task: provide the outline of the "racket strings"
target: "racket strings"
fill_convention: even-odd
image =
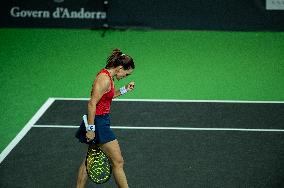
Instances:
[[[102,150],[97,147],[93,148],[89,148],[86,161],[87,171],[90,178],[96,183],[103,183],[107,181],[110,178],[111,174],[111,166],[108,158],[104,153]]]

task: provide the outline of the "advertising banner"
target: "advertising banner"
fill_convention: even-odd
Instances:
[[[107,14],[105,8],[107,1],[99,0],[79,0],[81,1],[73,0],[10,0],[6,0],[5,4],[1,3],[1,26],[5,27],[26,27],[24,26],[31,27],[81,27],[100,28],[107,17]]]
[[[121,29],[149,29],[198,30],[253,31],[284,31],[284,0],[231,0],[229,1],[219,0],[210,1],[182,0],[169,1],[161,0],[79,0],[3,0],[0,3],[0,27],[5,27],[58,28],[85,28],[98,29],[102,28]]]

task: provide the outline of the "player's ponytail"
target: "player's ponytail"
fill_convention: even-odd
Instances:
[[[119,49],[114,49],[111,54],[107,59],[107,63],[105,68],[109,69],[110,68],[115,68],[119,66],[122,66],[124,70],[128,70],[132,68],[133,70],[135,67],[135,65],[133,60],[129,55],[123,54],[121,50]]]

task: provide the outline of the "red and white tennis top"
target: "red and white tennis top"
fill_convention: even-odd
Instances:
[[[100,115],[109,114],[110,112],[110,108],[111,104],[115,91],[113,80],[110,74],[106,69],[102,69],[97,75],[97,76],[102,73],[104,73],[108,75],[110,79],[111,83],[111,89],[105,93],[103,95],[99,101],[96,106],[96,115]]]

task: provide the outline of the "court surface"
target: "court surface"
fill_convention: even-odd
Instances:
[[[141,187],[146,188],[196,188],[213,187],[232,188],[236,187],[275,188],[284,187],[284,102],[270,102],[214,101],[152,100],[115,100],[112,105],[111,122],[112,127],[119,140],[125,162],[125,171],[131,188]],[[0,188],[31,188],[35,187],[52,188],[67,188],[75,187],[78,167],[82,161],[86,151],[86,146],[75,139],[74,135],[81,120],[82,115],[86,113],[87,107],[87,99],[58,99],[50,98],[46,102],[8,147],[1,153],[0,176]],[[116,187],[113,178],[108,183],[95,186],[89,181],[86,187]]]

